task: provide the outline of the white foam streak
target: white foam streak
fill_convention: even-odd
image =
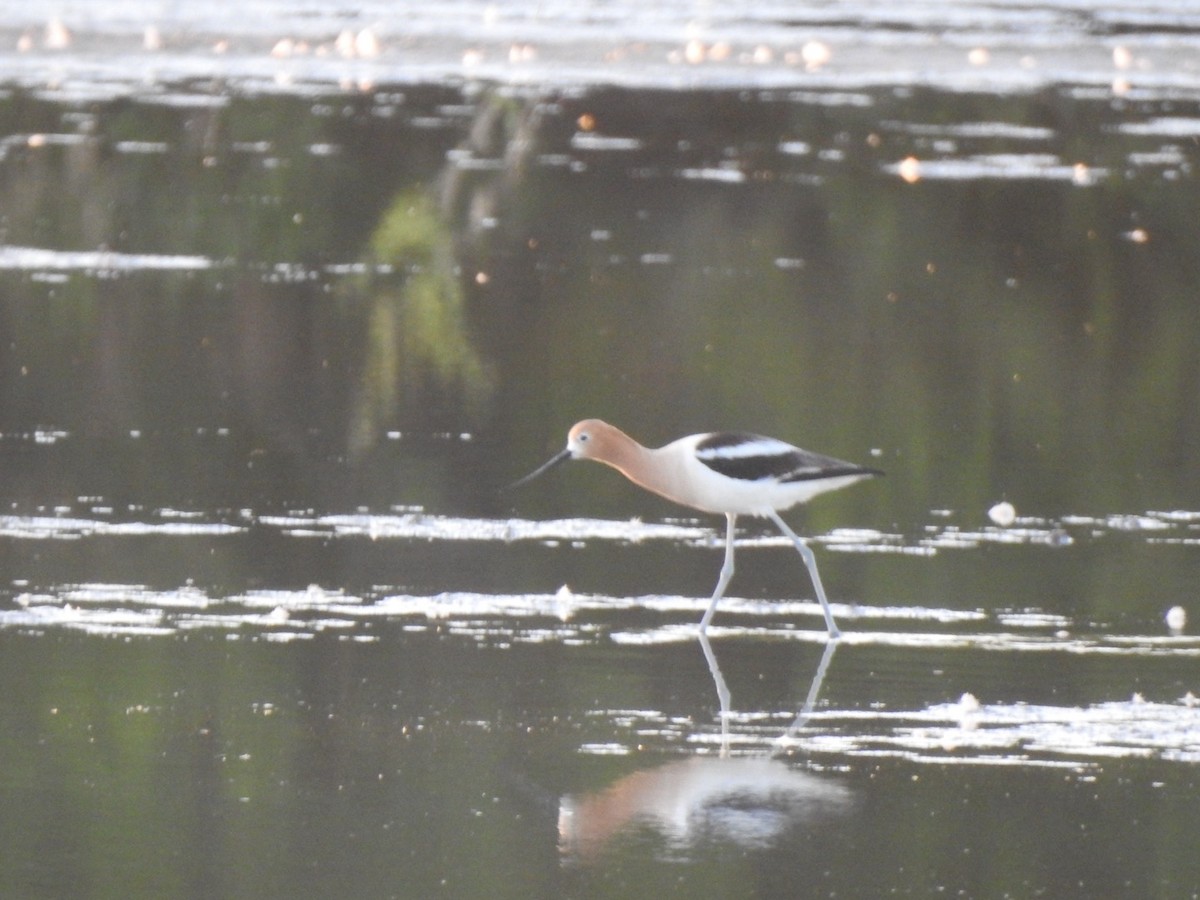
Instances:
[[[262,516],[257,519],[258,524],[272,526],[292,536],[358,536],[376,539],[511,541],[545,541],[594,539],[633,542],[652,539],[659,540],[694,541],[708,538],[713,533],[711,529],[699,526],[645,523],[639,520],[605,520],[578,518],[546,520],[463,518],[412,513],[397,515],[380,515],[362,514],[307,517],[289,516]]]
[[[1064,707],[1030,704],[993,704],[965,711],[961,704],[940,704],[923,710],[892,712],[872,711],[856,717],[840,712],[814,712],[812,734],[798,743],[810,752],[855,752],[859,755],[896,754],[924,761],[1028,765],[1041,756],[1087,765],[1109,759],[1160,757],[1177,761],[1200,762],[1200,709],[1180,703],[1149,703],[1136,698],[1128,701],[1106,702],[1083,707]],[[854,735],[839,734],[839,723],[853,720]]]
[[[226,523],[197,521],[117,522],[68,516],[7,516],[0,516],[0,538],[73,540],[95,536],[138,536],[159,535],[182,536],[212,536],[236,534],[245,531],[243,527]]]
[[[743,711],[730,717],[734,727],[730,742],[744,752],[762,753],[765,747],[780,751],[800,751],[818,763],[823,758],[880,760],[895,759],[917,764],[1065,768],[1081,773],[1092,772],[1106,761],[1116,759],[1159,759],[1172,762],[1200,763],[1200,708],[1184,699],[1174,703],[1152,703],[1137,698],[1072,707],[1022,703],[943,703],[920,709],[819,709],[806,716],[802,729],[779,732],[796,715],[794,710]],[[598,709],[589,715],[604,719],[629,732],[636,741],[652,734],[669,743],[702,743],[715,737],[688,721],[680,721],[657,711],[625,712]]]
[[[0,270],[72,271],[76,270],[114,272],[145,271],[182,271],[210,269],[214,263],[206,257],[183,255],[131,254],[108,251],[66,251],[22,246],[0,245]]]

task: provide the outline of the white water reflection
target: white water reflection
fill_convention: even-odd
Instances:
[[[156,591],[139,585],[31,584],[21,581],[9,592],[13,608],[0,611],[0,627],[37,628],[69,627],[104,628],[99,609],[124,610],[121,630],[209,627],[235,629],[250,625],[277,625],[285,618],[293,635],[398,618],[449,623],[482,639],[592,641],[601,629],[588,619],[629,611],[653,612],[661,621],[636,627],[604,625],[605,638],[624,645],[689,641],[709,598],[659,594],[616,596],[572,591],[566,584],[549,593],[450,591],[418,596],[400,586],[376,585],[362,597],[316,584],[302,590],[268,590],[230,595],[190,584]],[[550,520],[440,516],[417,509],[386,513],[262,515],[246,508],[221,515],[178,509],[116,509],[95,498],[82,498],[83,511],[64,505],[29,515],[0,515],[0,539],[70,541],[104,538],[131,541],[149,537],[177,540],[223,538],[233,542],[273,533],[282,539],[334,541],[355,538],[402,542],[536,542],[548,548],[606,542],[631,545],[654,540],[708,549],[720,545],[719,530],[690,519],[655,522],[577,518]],[[835,615],[858,624],[846,641],[855,644],[1135,655],[1196,654],[1196,641],[1184,635],[1114,635],[1098,632],[1092,623],[1030,607],[985,609],[835,602]],[[1022,516],[1010,527],[961,528],[942,510],[915,536],[864,529],[839,529],[812,539],[826,551],[928,555],[994,544],[1067,548],[1077,543],[1137,537],[1152,543],[1196,543],[1200,513],[1176,511],[1067,517],[1055,522]],[[715,627],[714,634],[754,635],[774,639],[809,639],[803,622],[821,614],[817,603],[804,599],[733,597],[723,600],[723,619],[740,622],[736,628]],[[775,547],[786,543],[780,537],[750,531],[737,539],[740,546]],[[906,631],[870,628],[875,623],[905,623]],[[35,434],[0,435],[0,439],[43,440]],[[264,605],[274,612],[276,622],[257,619]]]
[[[738,758],[783,752],[802,755],[817,766],[896,758],[915,763],[989,765],[1063,766],[1082,773],[1111,758],[1150,758],[1170,762],[1200,762],[1200,701],[1184,689],[1176,702],[1149,702],[1138,697],[1073,707],[1008,701],[983,705],[971,698],[914,709],[894,708],[883,702],[864,708],[838,709],[820,705],[817,695],[821,679],[839,677],[816,604],[731,599],[725,614],[742,618],[742,626],[710,627],[709,659],[719,714],[711,723],[667,710],[599,708],[585,714],[607,739],[581,742],[581,753],[630,753],[635,747],[656,746]],[[571,647],[610,643],[630,646],[689,645],[698,640],[695,623],[708,599],[668,596],[619,597],[559,591],[551,594],[500,594],[453,592],[422,596],[381,589],[367,597],[314,585],[302,590],[264,589],[224,595],[192,584],[168,591],[135,584],[91,583],[22,590],[0,614],[0,628],[37,636],[71,631],[108,638],[154,640],[209,631],[227,639],[275,643],[311,640],[321,635],[348,642],[379,642],[388,629],[499,648],[550,643]],[[1009,659],[1015,654],[1063,654],[1076,657],[1169,661],[1200,658],[1200,638],[1177,635],[1072,634],[1078,624],[1067,617],[1009,610],[996,613],[929,608],[896,608],[835,605],[838,617],[848,623],[891,621],[892,629],[848,628],[839,643],[842,661],[872,647],[915,652],[943,660],[951,650],[983,651]],[[826,645],[812,690],[791,709],[743,709],[724,686],[719,660],[731,641],[761,645],[790,641]],[[668,796],[687,810],[685,820],[703,822],[726,801],[706,789],[718,772],[663,768],[652,791],[644,784],[647,805],[631,807],[631,817],[655,819]],[[763,764],[720,770],[754,796],[751,781],[770,794],[792,783],[795,799],[820,789],[787,769]],[[593,843],[625,788],[580,801],[571,843]],[[639,628],[612,624],[614,612],[649,612],[672,620]],[[676,820],[663,826],[676,842],[686,842],[689,832]],[[594,819],[578,824],[579,809]],[[747,677],[739,664],[735,679]],[[917,624],[919,631],[895,630]]]
[[[40,632],[58,628],[79,629],[94,633],[163,635],[201,628],[237,631],[250,628],[249,636],[310,636],[331,629],[352,633],[380,623],[403,622],[407,628],[454,634],[485,642],[522,643],[607,641],[632,646],[684,643],[696,639],[695,625],[709,598],[672,595],[614,596],[576,593],[564,586],[554,593],[501,594],[461,591],[416,596],[378,585],[368,597],[314,585],[302,590],[271,589],[229,594],[212,593],[193,585],[163,591],[140,585],[95,583],[26,588],[13,593],[12,608],[0,610],[0,627]],[[832,603],[836,617],[853,623],[880,622],[947,626],[945,631],[854,628],[842,636],[843,645],[922,649],[968,649],[1006,653],[1057,653],[1137,657],[1200,657],[1200,638],[1181,634],[1121,635],[1090,632],[1087,625],[1063,616],[1046,616],[1038,612],[963,610],[928,607],[895,607]],[[729,597],[723,604],[723,619],[741,618],[739,626],[715,625],[708,630],[713,639],[729,638],[824,642],[825,632],[804,627],[804,621],[818,622],[822,611],[816,602]],[[673,620],[640,627],[609,624],[612,613],[648,612]]]
[[[1055,155],[1032,153],[1028,154],[1004,153],[945,159],[923,159],[914,164],[908,160],[881,166],[882,171],[911,180],[915,177],[925,180],[962,180],[969,181],[1037,179],[1068,182],[1083,185],[1107,178],[1110,174],[1108,169],[1101,167],[1083,167],[1075,163],[1066,163]]]
[[[773,777],[789,770],[765,767],[766,755],[801,755],[817,767],[849,760],[901,759],[913,763],[945,765],[988,765],[1066,768],[1080,774],[1097,770],[1105,760],[1125,758],[1200,763],[1200,700],[1190,691],[1173,703],[1151,702],[1136,694],[1127,700],[1072,706],[1020,703],[981,704],[972,694],[964,694],[958,702],[934,704],[922,709],[888,709],[882,702],[865,709],[818,709],[819,697],[837,648],[848,641],[827,642],[806,698],[790,726],[781,730],[781,723],[791,717],[787,711],[734,709],[719,662],[719,655],[703,634],[699,639],[719,700],[719,731],[697,726],[693,720],[650,710],[594,710],[590,716],[609,721],[627,736],[628,744],[641,746],[647,740],[717,752],[718,759],[709,758],[705,772],[718,773],[715,763],[741,758],[764,792],[769,792]],[[671,834],[671,821],[659,813],[663,809],[679,809],[689,816],[708,801],[703,785],[691,785],[680,766],[637,773],[606,790],[592,795],[581,805],[573,801],[564,806],[571,844],[590,844],[609,837],[616,826],[641,817],[656,819],[659,828]],[[631,801],[630,788],[644,781],[645,803]],[[583,748],[584,752],[611,754],[619,743]],[[813,779],[811,789],[829,782]]]
[[[919,763],[1060,766],[1083,771],[1112,756],[1200,762],[1200,711],[1186,684],[1175,703],[1123,699],[1077,707],[1019,703],[937,704],[921,709],[834,709],[821,707],[814,697],[792,709],[741,709],[717,676],[721,652],[732,642],[826,644],[819,605],[814,600],[732,597],[723,600],[722,621],[708,630],[719,717],[709,724],[668,711],[595,709],[587,715],[603,723],[604,740],[580,742],[585,753],[627,752],[646,744],[737,756],[760,755],[784,748],[816,762],[898,758]],[[154,640],[207,632],[231,640],[286,642],[326,639],[378,643],[388,634],[423,635],[499,649],[531,645],[652,647],[691,645],[709,597],[662,594],[627,596],[572,591],[524,592],[453,590],[421,595],[396,584],[376,584],[358,591],[316,584],[294,590],[272,586],[236,591],[190,582],[171,588],[116,581],[38,584],[13,581],[0,608],[0,629],[33,635],[75,632],[108,638]],[[689,520],[656,523],[581,518],[544,521],[436,516],[417,510],[329,515],[260,515],[249,509],[229,511],[224,519],[185,509],[115,509],[98,498],[80,498],[80,513],[67,505],[35,515],[0,515],[0,539],[55,541],[227,541],[229,546],[263,534],[287,541],[362,539],[401,542],[535,542],[548,548],[592,542],[635,543],[650,540],[712,548],[720,542],[715,529]],[[1033,607],[993,609],[835,602],[835,615],[849,626],[840,643],[842,660],[879,647],[945,659],[949,651],[981,652],[1000,658],[1029,655],[1174,663],[1200,658],[1200,638],[1180,633],[1115,633],[1086,620]],[[861,529],[836,531],[816,539],[826,550],[931,554],[990,544],[1072,546],[1054,535],[1070,532],[1077,541],[1194,539],[1200,513],[1177,511],[1066,517],[1057,523],[1022,517],[1010,527],[960,528],[944,510],[915,537]],[[688,797],[700,822],[724,801],[704,791],[705,778],[664,769],[660,791],[690,785]],[[780,543],[776,537],[749,535],[743,543],[764,546]],[[795,774],[785,768],[769,770],[790,784]],[[740,665],[729,673],[735,685],[747,675]],[[636,816],[655,818],[648,807]]]
[[[387,263],[371,264],[359,261],[326,263],[318,266],[290,260],[280,260],[267,265],[238,262],[230,258],[216,259],[198,255],[178,254],[126,253],[107,250],[79,251],[16,245],[0,245],[0,271],[22,271],[59,274],[70,273],[93,277],[103,277],[117,273],[123,274],[147,272],[193,272],[220,268],[254,272],[262,281],[269,283],[299,283],[325,277],[334,278],[367,274],[388,275],[396,273],[395,267]]]
[[[310,513],[260,514],[249,508],[230,512],[215,522],[211,513],[182,509],[117,508],[86,498],[88,516],[69,506],[38,509],[37,513],[0,515],[0,537],[30,537],[72,539],[87,535],[214,535],[238,533],[252,526],[297,538],[339,538],[364,537],[375,540],[451,541],[621,542],[672,541],[692,546],[719,546],[723,535],[705,520],[684,518],[655,522],[578,517],[547,520],[447,516],[428,513],[418,507],[385,513],[362,512],[315,515]],[[1072,515],[1053,520],[1022,516],[1006,527],[981,524],[971,528],[948,521],[954,513],[940,509],[930,514],[935,518],[914,535],[863,528],[839,528],[807,538],[830,552],[887,553],[928,556],[944,550],[972,549],[989,544],[1067,547],[1082,539],[1100,540],[1116,534],[1144,533],[1151,542],[1188,541],[1200,538],[1200,513],[1180,510],[1093,516]],[[791,546],[786,538],[752,527],[739,531],[738,547]],[[41,429],[30,432],[0,434],[0,440],[30,440],[36,443],[59,443],[70,436],[61,430]]]
[[[948,89],[1033,90],[1053,81],[1109,90],[1114,82],[1161,91],[1194,89],[1200,20],[1187,0],[1162,0],[1153,4],[1091,3],[1083,16],[1074,2],[1006,5],[940,0],[900,4],[809,4],[798,8],[744,4],[699,6],[687,0],[649,5],[626,2],[555,4],[474,0],[452,4],[416,3],[403,7],[375,0],[347,8],[294,0],[253,0],[232,17],[220,6],[128,0],[118,5],[58,1],[50,16],[43,6],[0,2],[0,40],[17,50],[0,63],[0,78],[51,88],[60,95],[82,98],[150,91],[156,83],[213,76],[241,87],[297,93],[314,84],[365,88],[377,83],[470,78],[519,85],[605,83],[670,86],[831,86],[846,90],[870,84],[932,85]]]
[[[285,534],[298,537],[367,537],[373,539],[512,541],[524,540],[545,541],[606,540],[634,543],[652,539],[696,542],[707,538],[710,530],[697,526],[642,522],[638,519],[623,521],[570,518],[540,521],[517,519],[460,518],[432,515],[417,511],[395,515],[362,514],[310,516],[261,516],[254,519],[258,524],[277,528]]]
[[[703,753],[729,752],[732,758],[764,759],[764,753],[805,758],[814,768],[836,767],[849,761],[899,759],[922,764],[1063,767],[1080,773],[1095,770],[1109,759],[1156,759],[1168,762],[1200,763],[1200,700],[1189,692],[1174,702],[1149,702],[1136,695],[1129,699],[1076,706],[1018,703],[981,704],[968,694],[960,702],[935,704],[921,709],[803,709],[791,728],[786,723],[798,714],[788,710],[734,710],[728,715],[729,732],[655,710],[593,710],[588,716],[611,723],[625,739],[604,747],[583,746],[583,753],[613,753],[615,747],[643,746],[648,743],[697,749]]]
[[[1120,133],[1130,135],[1147,135],[1151,136],[1185,138],[1191,139],[1200,136],[1200,119],[1189,117],[1156,117],[1144,122],[1126,122],[1114,126],[1114,130]]]
[[[67,251],[25,246],[0,245],[0,270],[31,270],[48,271],[81,270],[92,272],[186,271],[209,269],[215,264],[206,257],[190,255],[135,254],[110,251]]]
[[[243,531],[245,527],[219,522],[173,521],[136,521],[118,522],[64,515],[60,516],[0,516],[0,538],[76,540],[88,536],[126,536],[168,535],[193,537],[237,534]]]
[[[794,739],[797,747],[814,756],[899,757],[919,762],[997,765],[1059,765],[1091,767],[1113,758],[1156,758],[1176,762],[1200,762],[1200,712],[1195,697],[1189,694],[1174,703],[1148,702],[1137,696],[1128,700],[1073,707],[1017,703],[980,705],[971,698],[912,711],[815,712],[810,732]]]

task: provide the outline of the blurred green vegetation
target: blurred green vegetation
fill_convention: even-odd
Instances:
[[[490,373],[470,339],[461,274],[452,253],[452,235],[448,224],[436,207],[428,191],[417,189],[399,194],[382,217],[369,243],[367,272],[346,284],[344,293],[357,295],[369,305],[363,387],[351,437],[351,446],[365,448],[374,444],[381,426],[401,405],[410,408],[434,404],[427,389],[447,393],[463,405],[463,421],[477,421],[491,388]],[[377,274],[380,266],[406,274],[401,280],[379,278]]]

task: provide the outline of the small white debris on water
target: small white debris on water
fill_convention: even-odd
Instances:
[[[963,692],[958,703],[959,728],[964,731],[972,731],[978,728],[980,724],[981,705],[977,698],[969,692]],[[946,749],[954,749],[947,745]]]
[[[804,44],[801,50],[801,57],[808,71],[815,71],[828,63],[832,57],[832,50],[827,44],[816,40],[810,40]]]
[[[990,520],[995,524],[1001,527],[1009,527],[1015,522],[1016,516],[1014,505],[1007,501],[1002,501],[992,506],[987,513]]]
[[[354,41],[354,50],[356,55],[362,58],[370,58],[377,57],[381,51],[381,43],[375,32],[370,28],[365,28],[356,35]]]
[[[575,611],[577,605],[575,595],[568,585],[563,584],[554,595],[554,606],[556,615],[561,621],[566,622],[571,619]]]
[[[1181,606],[1177,605],[1170,608],[1165,615],[1165,622],[1168,628],[1174,632],[1181,632],[1186,627],[1187,615],[1185,608]]]
[[[54,18],[49,21],[45,29],[44,42],[45,47],[49,49],[64,49],[70,46],[72,41],[72,33],[60,19]]]

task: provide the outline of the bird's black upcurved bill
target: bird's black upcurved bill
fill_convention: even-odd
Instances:
[[[571,452],[569,448],[564,449],[531,473],[524,477],[508,485],[504,490],[511,490],[522,486],[548,471],[566,460],[571,458]]]

